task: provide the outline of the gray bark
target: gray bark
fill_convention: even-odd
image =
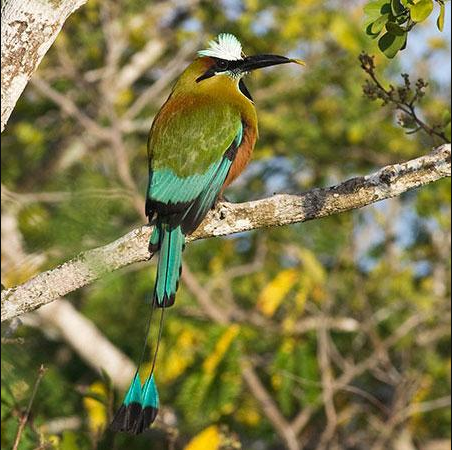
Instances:
[[[2,133],[16,103],[32,75],[40,63],[42,59],[56,38],[68,16],[88,0],[6,0],[2,2],[1,15],[1,130]]]

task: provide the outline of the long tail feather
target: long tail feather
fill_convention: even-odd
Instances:
[[[181,230],[180,226],[172,228],[169,225],[161,224],[160,237],[160,252],[159,256],[156,281],[154,293],[155,300],[158,307],[167,307],[173,305],[175,300],[175,296],[178,286],[181,272],[182,254],[185,242],[185,237]]]
[[[142,399],[140,415],[137,419],[135,432],[136,434],[140,433],[148,428],[155,420],[157,416],[159,408],[159,397],[153,374],[147,378],[147,379],[143,387]]]
[[[117,412],[110,426],[113,431],[118,432],[126,432],[132,434],[139,434],[146,430],[154,421],[157,416],[159,408],[159,397],[153,374],[149,376],[142,387],[137,373],[132,381],[123,403]]]
[[[158,333],[150,372],[143,386],[138,373],[138,368],[121,406],[115,415],[110,426],[113,431],[134,434],[139,434],[149,428],[156,418],[159,410],[159,396],[154,377],[154,370],[162,333],[164,312],[165,308],[173,304],[181,273],[182,252],[185,244],[185,237],[181,230],[180,226],[175,227],[157,222],[150,240],[150,250],[155,251],[160,248],[159,258],[151,312],[143,351],[138,366],[140,368],[144,355],[152,320],[153,312],[156,307],[162,308]]]
[[[115,415],[110,426],[113,431],[120,432],[126,432],[132,434],[139,434],[148,429],[150,425],[154,422],[157,416],[159,408],[159,396],[154,376],[154,371],[161,338],[162,335],[165,306],[162,306],[159,327],[150,371],[145,383],[141,385],[138,369],[132,381],[121,406]],[[140,367],[144,356],[144,352],[147,342],[147,337],[149,333],[154,309],[156,305],[154,301],[150,318],[144,347],[138,367]]]
[[[160,234],[161,226],[157,224],[155,224],[149,241],[149,245],[148,248],[150,253],[154,253],[159,250],[158,249],[160,241]]]
[[[112,430],[117,432],[122,431],[135,434],[136,423],[140,416],[142,408],[141,404],[142,402],[142,389],[139,376],[137,371],[131,383],[124,400],[123,403],[115,415],[110,426]]]

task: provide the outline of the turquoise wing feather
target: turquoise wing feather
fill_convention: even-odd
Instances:
[[[243,140],[243,124],[240,124],[235,139],[226,152],[212,177],[196,199],[184,215],[182,219],[182,232],[185,234],[190,234],[196,229],[214,204],[228,175],[230,169],[235,158],[238,148]]]

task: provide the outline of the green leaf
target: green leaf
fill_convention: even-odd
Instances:
[[[376,21],[371,24],[371,28],[370,30],[372,34],[377,35],[381,32],[385,25],[388,20],[389,16],[390,15],[386,14],[381,16],[376,20]]]
[[[443,31],[444,27],[445,19],[445,15],[446,11],[445,4],[442,2],[440,2],[440,13],[437,20],[437,26],[440,31]]]
[[[405,11],[405,7],[402,4],[400,0],[392,0],[391,2],[391,6],[392,14],[395,16],[397,16],[401,14]]]
[[[451,112],[448,110],[444,110],[443,114],[442,115],[442,121],[443,125],[446,125],[451,122]]]
[[[402,36],[397,36],[389,33],[385,33],[378,41],[378,45],[380,49],[385,55],[387,57],[392,59],[403,46],[405,45],[407,37],[406,33]]]
[[[369,19],[373,21],[377,19],[383,14],[388,13],[388,6],[390,10],[390,5],[388,0],[379,0],[375,1],[372,1],[368,3],[368,4],[364,6],[364,11],[366,15]]]
[[[427,19],[433,10],[433,0],[420,0],[414,4],[409,6],[410,10],[411,19],[415,22],[421,22]]]
[[[386,29],[389,33],[394,35],[397,36],[403,36],[406,32],[401,26],[394,22],[387,22],[386,25]]]
[[[380,34],[380,32],[376,33],[373,33],[372,31],[372,27],[373,23],[370,23],[366,28],[366,34],[373,39],[376,39]]]

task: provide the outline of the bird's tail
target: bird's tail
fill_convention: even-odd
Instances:
[[[143,350],[138,367],[121,406],[115,415],[110,426],[113,431],[121,431],[133,434],[138,434],[146,430],[154,421],[157,415],[159,407],[159,396],[154,377],[154,371],[163,325],[163,316],[165,308],[173,304],[178,286],[181,270],[182,253],[185,243],[185,237],[180,227],[172,227],[167,224],[157,223],[151,237],[149,247],[152,252],[160,249],[158,264],[150,317]],[[142,386],[138,370],[143,360],[154,311],[156,307],[161,308],[160,324],[150,372]]]
[[[173,305],[175,300],[175,296],[179,283],[182,266],[182,254],[185,244],[185,235],[183,234],[180,226],[174,227],[164,223],[157,223],[150,241],[150,246],[157,245],[160,249],[154,293],[154,300],[157,307],[167,307]]]
[[[156,306],[154,300],[152,307],[147,328],[143,349],[137,369],[121,406],[115,415],[110,426],[112,430],[117,432],[121,431],[133,434],[139,434],[146,430],[154,421],[157,416],[159,408],[159,396],[154,376],[154,371],[163,327],[164,307],[161,310],[159,329],[150,371],[143,385],[142,386],[139,374],[139,369],[143,361],[144,357],[152,321],[153,314]]]
[[[157,415],[159,407],[159,397],[153,374],[149,375],[144,384],[142,385],[137,371],[131,383],[122,405],[116,413],[114,418],[110,426],[113,431],[121,431],[133,434],[139,434],[146,430],[154,421]]]

